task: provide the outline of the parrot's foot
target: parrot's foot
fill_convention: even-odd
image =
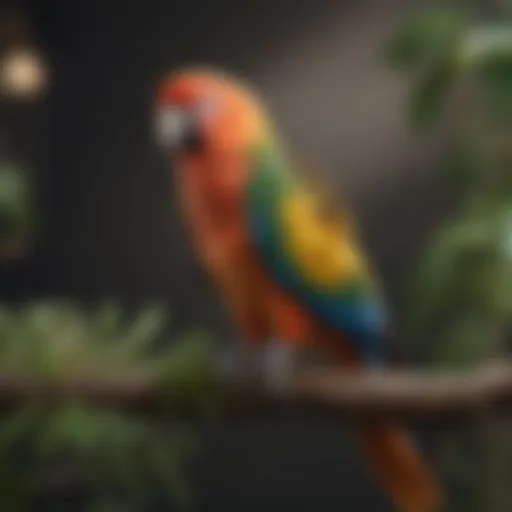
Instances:
[[[274,392],[281,392],[286,388],[296,368],[295,348],[280,340],[270,340],[263,348],[238,344],[234,347],[220,353],[214,361],[214,371],[223,379],[244,382],[259,382],[268,390]]]
[[[280,340],[272,340],[261,350],[261,364],[260,368],[262,381],[264,387],[271,391],[280,392],[284,391],[287,387],[297,367],[296,352],[295,348],[289,344]]]

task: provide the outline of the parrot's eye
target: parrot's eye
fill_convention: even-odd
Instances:
[[[160,145],[165,148],[173,151],[187,149],[194,149],[198,146],[200,137],[199,134],[200,129],[194,115],[190,112],[181,108],[173,106],[169,106],[160,109],[157,113],[156,126],[156,134]]]

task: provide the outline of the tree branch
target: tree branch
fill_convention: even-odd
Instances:
[[[299,371],[279,390],[265,388],[262,383],[243,378],[222,382],[226,391],[226,412],[236,417],[280,411],[297,411],[331,416],[338,415],[370,420],[386,418],[409,422],[442,423],[463,422],[479,418],[488,411],[502,412],[512,406],[512,365],[496,362],[472,371],[453,373],[434,373],[403,371],[355,372],[323,368]],[[153,377],[141,375],[71,376],[50,382],[0,372],[0,409],[8,410],[32,401],[53,405],[70,398],[77,398],[89,404],[140,414],[164,414],[166,401],[161,382]],[[186,395],[180,387],[171,390],[174,401],[169,410],[170,415],[179,416],[193,414],[186,399],[178,400]]]

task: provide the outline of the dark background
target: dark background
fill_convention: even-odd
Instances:
[[[3,277],[9,299],[54,295],[90,300],[116,296],[129,305],[162,297],[168,302],[178,328],[201,326],[222,337],[227,331],[222,312],[190,249],[173,204],[173,189],[167,162],[159,155],[151,139],[151,107],[154,82],[166,71],[188,63],[216,64],[247,77],[261,90],[284,133],[300,157],[327,171],[327,179],[336,184],[354,206],[369,253],[381,273],[392,306],[400,317],[408,271],[429,232],[450,205],[450,195],[436,183],[436,163],[442,150],[442,137],[418,139],[407,132],[405,97],[408,84],[386,69],[379,57],[382,43],[399,16],[415,2],[375,1],[212,0],[180,2],[169,0],[122,1],[118,0],[36,0],[18,3],[30,17],[33,39],[46,52],[51,68],[51,92],[43,104],[24,109],[10,125],[13,150],[38,176],[45,231],[33,260],[23,267],[9,270]],[[386,504],[341,426],[312,420],[274,420],[229,425],[210,437],[198,476],[200,511],[348,511],[385,511]]]

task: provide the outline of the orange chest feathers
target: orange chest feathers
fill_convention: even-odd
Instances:
[[[198,177],[192,173],[183,173],[181,183],[182,214],[191,234],[191,239],[200,262],[210,275],[228,306],[239,329],[244,332],[245,337],[260,340],[274,332],[293,342],[306,341],[312,328],[312,323],[308,315],[288,294],[284,293],[267,275],[253,249],[244,223],[243,206],[239,200],[228,201],[223,205],[221,200],[212,198],[208,187],[196,186]],[[208,169],[193,169],[200,172],[208,172]]]
[[[257,272],[244,222],[242,198],[242,174],[239,169],[244,163],[241,159],[216,157],[199,161],[191,160],[183,164],[179,172],[179,180],[182,215],[190,233],[195,250],[201,262],[215,279],[250,279],[251,275]]]

